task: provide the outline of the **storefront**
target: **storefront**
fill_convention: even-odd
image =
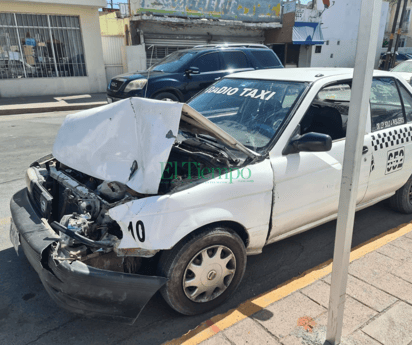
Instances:
[[[101,92],[105,91],[106,84],[99,24],[98,8],[106,5],[106,0],[98,0],[88,1],[87,7],[82,0],[30,1],[0,1],[0,97],[11,97],[45,95],[62,95]]]

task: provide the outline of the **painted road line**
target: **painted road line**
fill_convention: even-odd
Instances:
[[[244,319],[265,308],[271,304],[287,296],[296,291],[301,289],[322,278],[332,272],[332,259],[311,269],[275,288],[243,303],[236,308],[231,310],[226,313],[215,316],[201,324],[181,337],[165,343],[164,345],[197,345],[218,333]],[[403,224],[369,240],[352,249],[350,257],[351,262],[360,258],[374,251],[400,237],[412,231],[412,222]]]

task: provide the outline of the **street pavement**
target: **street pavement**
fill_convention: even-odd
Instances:
[[[231,299],[212,312],[197,316],[185,317],[171,310],[158,293],[150,301],[134,325],[130,326],[118,323],[84,318],[67,312],[57,307],[44,290],[38,277],[27,261],[22,250],[17,256],[9,240],[10,213],[8,204],[11,197],[15,192],[24,187],[24,173],[29,164],[38,158],[50,153],[56,133],[67,112],[23,115],[0,116],[0,161],[2,165],[0,174],[0,344],[150,344],[161,344],[178,338],[196,327],[201,323],[235,308],[245,301],[252,299],[277,287],[331,259],[333,254],[335,222],[331,222],[307,232],[265,247],[261,255],[248,257],[247,269],[242,284]],[[399,214],[392,211],[383,202],[357,213],[353,241],[353,248],[402,224],[410,222],[412,216]],[[307,303],[312,304],[314,312],[302,316],[309,316],[315,319],[325,311],[324,299],[316,301],[315,296],[309,297],[310,292],[299,291],[279,301],[285,304],[286,309],[302,300],[302,313]],[[277,314],[269,311],[260,316],[262,320],[245,318],[241,328],[254,330],[250,322],[262,324],[265,322],[283,325],[283,319],[274,318]],[[391,312],[408,314],[408,300],[404,297],[388,293],[390,301],[395,301],[389,306],[398,307]],[[216,335],[224,339],[218,344],[241,343],[228,337],[221,332]],[[327,292],[328,277],[317,282],[323,290],[323,299]],[[368,306],[372,313],[377,313],[376,307]],[[287,328],[281,335],[289,335]],[[268,333],[273,344],[273,333]],[[259,334],[265,329],[260,327]],[[264,326],[268,331],[271,326]],[[375,255],[385,255],[379,252]],[[363,268],[359,266],[360,274]],[[354,278],[360,279],[353,273]]]

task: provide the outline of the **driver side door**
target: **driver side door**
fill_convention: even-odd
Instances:
[[[270,243],[301,232],[336,218],[338,206],[345,142],[347,117],[349,108],[350,92],[349,84],[343,83],[322,88],[308,108],[298,110],[296,117],[301,110],[301,134],[316,132],[330,135],[333,141],[331,150],[327,152],[302,152],[286,155],[282,155],[281,151],[271,150],[271,162],[274,173],[274,195],[272,219],[272,228],[267,242]],[[371,154],[370,121],[367,122],[364,145],[357,203],[361,202],[365,195],[367,188],[371,163]],[[336,102],[337,97],[344,97],[343,102]],[[296,122],[291,129],[295,130]]]

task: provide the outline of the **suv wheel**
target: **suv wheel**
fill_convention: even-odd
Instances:
[[[234,231],[226,227],[217,227],[207,229],[189,239],[180,243],[172,250],[163,252],[159,261],[158,274],[169,279],[165,286],[160,290],[165,301],[176,311],[185,315],[194,315],[206,312],[217,307],[228,297],[232,294],[242,280],[246,265],[246,252],[244,243]]]
[[[154,99],[166,101],[173,102],[171,101],[178,102],[179,102],[179,99],[173,94],[169,92],[164,92],[157,94],[154,98]]]

